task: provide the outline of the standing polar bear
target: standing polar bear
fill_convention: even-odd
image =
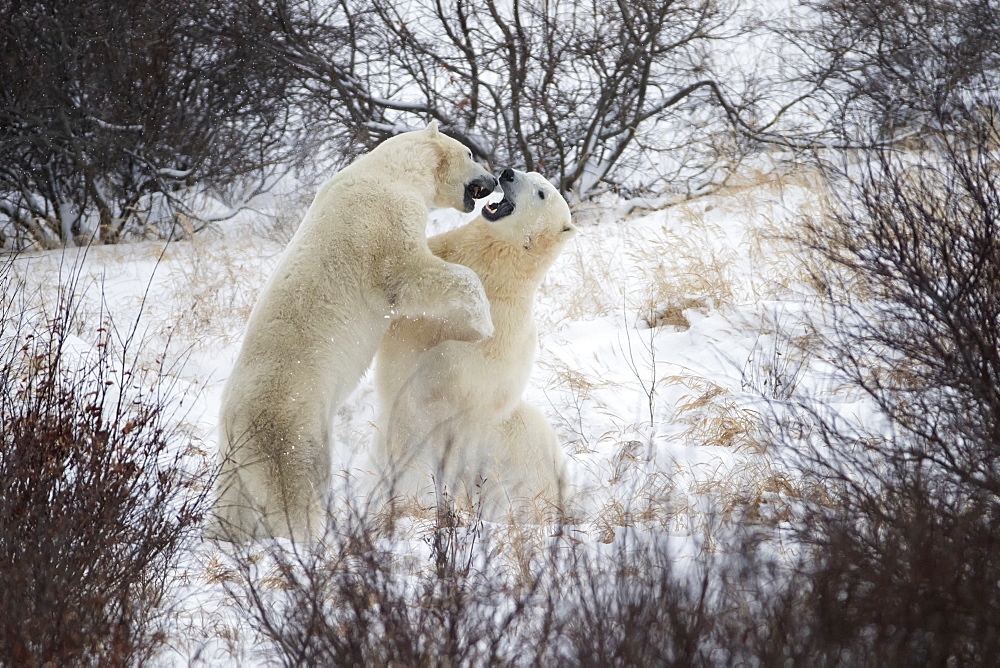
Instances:
[[[477,343],[458,341],[451,323],[423,319],[394,321],[378,352],[376,379],[380,410],[374,460],[392,494],[401,497],[416,497],[419,505],[434,505],[434,493],[445,491],[462,505],[478,503],[486,516],[499,519],[513,509],[517,515],[536,502],[558,502],[561,491],[563,457],[552,429],[539,411],[521,400],[533,365],[537,341],[532,302],[546,272],[576,230],[566,201],[543,176],[507,169],[499,177],[505,199],[482,209],[482,216],[465,226],[429,239],[430,250],[444,260],[472,268],[480,278],[490,302],[495,334]]]
[[[223,392],[219,434],[220,467],[215,514],[206,535],[228,540],[277,536],[307,538],[326,502],[330,472],[330,425],[335,412],[368,368],[393,317],[424,316],[449,322],[449,336],[474,341],[493,334],[488,300],[473,270],[440,260],[428,250],[425,227],[430,207],[448,207],[468,212],[497,186],[497,180],[472,159],[471,152],[461,143],[439,132],[434,122],[424,130],[394,136],[335,175],[319,191],[251,312],[241,350]]]

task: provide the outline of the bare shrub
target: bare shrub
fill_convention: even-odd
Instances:
[[[786,401],[797,396],[801,379],[812,357],[811,343],[812,339],[808,331],[796,336],[793,331],[809,327],[803,323],[797,323],[789,316],[765,313],[755,342],[742,366],[741,375],[741,387],[744,391],[769,400]]]
[[[560,589],[563,597],[558,607],[557,628],[560,642],[550,642],[551,654],[545,658],[563,665],[594,666],[623,665],[691,666],[708,664],[711,653],[717,611],[711,592],[712,575],[705,561],[698,560],[685,575],[676,565],[676,557],[664,544],[638,539],[634,532],[627,532],[607,555],[577,549],[568,556],[568,574]]]
[[[240,579],[228,583],[231,595],[245,606],[255,626],[273,644],[274,660],[284,665],[695,665],[705,664],[717,644],[720,612],[716,567],[699,557],[682,569],[677,567],[677,556],[661,538],[624,529],[612,545],[588,546],[571,537],[578,529],[565,526],[531,527],[533,539],[525,543],[525,528],[481,524],[444,506],[432,523],[422,529],[429,559],[402,560],[387,548],[398,538],[372,523],[372,514],[352,513],[344,519],[333,519],[322,543],[312,548],[283,544],[234,546],[230,559]]]
[[[798,10],[790,15],[798,21],[784,21],[779,30],[801,50],[791,62],[811,94],[810,109],[837,138],[860,142],[874,129],[878,139],[897,139],[923,131],[925,126],[944,120],[958,129],[973,118],[967,112],[970,99],[990,92],[1000,66],[1000,10],[993,0],[876,0],[868,3],[855,0],[800,0]]]
[[[466,2],[421,0],[404,5],[359,3],[349,0],[326,4],[272,0],[252,4],[257,15],[255,40],[301,74],[301,101],[315,118],[309,118],[346,157],[431,118],[494,166],[509,166],[546,173],[563,192],[584,200],[611,189],[633,189],[665,184],[682,191],[721,180],[750,146],[732,129],[743,109],[742,95],[750,90],[735,78],[716,71],[709,46],[717,40],[743,37],[749,28],[746,19],[729,0],[543,2],[535,0]],[[668,127],[685,128],[678,136],[664,129]]]
[[[231,206],[229,216],[266,183],[261,174],[289,153],[285,140],[289,111],[284,102],[291,75],[245,38],[249,17],[236,0],[186,0],[169,6],[146,0],[86,0],[70,3],[52,0],[25,3],[3,0],[0,9],[0,173],[0,246],[8,234],[14,247],[36,244],[44,248],[87,243],[96,238],[105,244],[140,235],[176,236],[205,226],[192,208],[195,195],[210,191]],[[228,214],[217,209],[209,216],[222,219]],[[222,36],[223,26],[233,32]]]
[[[835,317],[822,342],[843,383],[866,396],[875,410],[863,421],[846,419],[833,407],[815,403],[801,406],[780,428],[782,441],[799,449],[811,475],[828,489],[827,503],[808,506],[796,533],[805,551],[771,596],[761,598],[760,616],[765,623],[744,638],[748,651],[765,663],[895,665],[983,665],[999,652],[1000,602],[994,585],[1000,573],[997,518],[1000,507],[1000,397],[995,390],[1000,379],[1000,172],[992,152],[990,118],[979,118],[960,132],[943,125],[923,152],[906,154],[880,149],[863,153],[860,165],[840,174],[840,205],[830,218],[811,226],[808,244],[830,267],[822,282],[830,287]],[[752,559],[743,574],[759,584],[768,569]]]
[[[402,560],[388,548],[393,537],[384,527],[396,524],[377,514],[352,510],[332,515],[321,541],[314,546],[279,544],[268,547],[234,544],[231,562],[240,579],[226,584],[231,595],[244,605],[254,627],[275,646],[278,661],[284,665],[435,665],[442,661],[455,665],[480,665],[492,663],[511,652],[520,652],[520,624],[534,587],[518,583],[516,575],[497,567],[485,568],[489,556],[480,525],[444,502],[423,538],[430,557],[421,568]]]
[[[0,272],[4,296],[0,332],[0,511],[0,664],[24,666],[61,665],[127,665],[147,659],[166,639],[162,634],[167,611],[159,609],[169,586],[169,570],[200,519],[207,486],[187,469],[170,422],[174,411],[162,369],[144,369],[133,363],[129,347],[140,344],[132,332],[116,330],[108,321],[95,335],[95,347],[82,349],[73,335],[75,271],[61,293],[56,313],[32,314],[17,297],[22,285],[8,263]]]

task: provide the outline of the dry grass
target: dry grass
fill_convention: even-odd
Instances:
[[[560,323],[570,320],[585,320],[610,314],[620,307],[621,299],[619,280],[621,258],[614,253],[602,252],[602,243],[597,239],[605,239],[611,246],[619,243],[616,230],[599,227],[584,227],[579,234],[589,236],[588,243],[572,241],[548,273],[539,289],[538,301],[546,304],[537,317],[539,330],[543,335],[556,329]]]
[[[802,218],[788,214],[786,199],[793,198],[800,216],[823,209],[824,187],[815,174],[796,178],[780,175],[745,186],[728,188],[716,199],[716,207],[697,200],[664,211],[664,222],[659,230],[629,237],[625,251],[631,272],[628,306],[638,312],[649,326],[671,326],[682,330],[691,325],[685,311],[694,310],[705,311],[755,304],[762,300],[780,299],[805,287],[814,293],[819,289],[814,278],[821,273],[810,262],[820,262],[819,258],[804,258],[800,248]],[[743,235],[733,236],[732,219],[742,222]],[[726,228],[718,222],[717,207],[725,207]]]
[[[291,191],[275,195],[274,205],[267,211],[258,212],[253,221],[252,229],[255,235],[273,242],[282,247],[286,246],[294,234],[305,213],[323,182],[322,178],[316,178],[311,182],[306,182]]]
[[[551,405],[556,419],[556,429],[563,437],[561,441],[564,449],[576,455],[592,451],[589,432],[586,426],[586,416],[593,410],[600,410],[599,405],[595,405],[594,398],[598,391],[617,388],[615,383],[571,367],[564,361],[552,358],[538,360],[538,365],[550,372],[549,389],[559,390],[560,403]]]
[[[674,374],[659,379],[676,399],[670,413],[669,421],[675,428],[673,437],[684,444],[700,447],[722,447],[746,454],[763,454],[767,448],[761,438],[760,425],[763,419],[757,410],[744,405],[732,391],[705,377],[689,374]]]
[[[665,301],[661,298],[656,302],[650,299],[649,308],[642,318],[648,327],[653,328],[667,326],[672,327],[679,331],[689,330],[691,323],[685,312],[692,310],[707,312],[710,307],[709,303],[704,299],[684,297],[676,297],[672,300],[669,296]]]
[[[540,566],[538,562],[540,555],[544,554],[545,546],[553,529],[540,524],[520,523],[512,523],[495,535],[496,545],[489,552],[489,558],[503,557],[514,576],[514,581],[521,586],[528,587],[536,580]]]
[[[267,258],[274,258],[280,251],[280,247],[264,245],[254,254],[257,261],[248,261],[246,252],[232,253],[231,242],[198,239],[183,243],[185,248],[174,248],[169,258],[169,295],[166,302],[175,305],[175,310],[169,317],[176,335],[205,347],[229,344],[233,337],[241,334],[267,274],[264,269],[269,263]]]
[[[614,540],[617,531],[624,528],[642,526],[649,528],[671,530],[677,526],[677,481],[673,473],[645,465],[638,458],[626,463],[620,460],[612,468],[605,492],[607,497],[588,519],[588,524],[596,534],[597,540],[608,544]]]
[[[636,289],[631,291],[628,306],[642,314],[648,325],[667,324],[671,313],[681,314],[685,308],[711,309],[734,303],[736,278],[733,271],[737,258],[734,251],[718,250],[715,238],[722,235],[722,230],[704,220],[696,220],[697,214],[688,210],[693,220],[679,228],[664,229],[635,240],[626,248],[626,256],[633,271],[629,281]],[[684,324],[686,319],[674,318]]]
[[[759,527],[773,526],[796,519],[804,502],[830,505],[832,501],[825,487],[777,466],[767,456],[753,456],[735,461],[728,461],[718,458],[684,471],[682,475],[689,479],[689,500],[702,496],[711,498],[714,502],[715,520],[723,524],[755,525]],[[684,508],[689,517],[705,516],[704,508],[694,503]],[[700,525],[689,528],[697,534],[707,529],[706,517],[702,517]]]

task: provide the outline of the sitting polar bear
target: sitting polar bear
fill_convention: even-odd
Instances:
[[[436,504],[435,494],[446,493],[461,505],[471,507],[478,503],[486,517],[501,518],[512,509],[518,516],[535,504],[560,500],[563,458],[553,430],[538,410],[520,400],[532,368],[537,341],[532,302],[545,273],[575,231],[568,205],[556,189],[540,174],[507,170],[500,177],[505,199],[483,209],[482,216],[465,226],[429,239],[430,250],[440,258],[472,268],[480,278],[490,301],[495,335],[476,343],[457,341],[451,323],[423,319],[395,321],[381,344],[376,363],[376,379],[380,410],[373,462],[395,497],[414,498],[421,507]]]
[[[307,538],[326,502],[330,472],[330,425],[334,414],[369,366],[393,317],[424,316],[447,321],[449,336],[476,341],[493,333],[487,298],[474,271],[436,258],[428,249],[424,231],[430,207],[449,207],[468,212],[496,187],[496,179],[474,161],[467,147],[439,132],[434,122],[424,130],[402,134],[387,140],[323,184],[250,314],[243,345],[223,392],[220,422],[220,471],[214,515],[207,536],[228,540],[278,536]]]

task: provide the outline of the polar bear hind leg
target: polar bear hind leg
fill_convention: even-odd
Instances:
[[[330,457],[324,434],[305,435],[296,446],[281,447],[282,435],[300,430],[277,428],[281,421],[274,418],[266,427],[254,429],[231,426],[228,436],[220,441],[229,444],[229,449],[224,455],[229,464],[223,467],[217,484],[218,498],[214,514],[206,530],[206,537],[229,541],[242,541],[278,537],[300,540],[306,538],[320,526],[326,502],[323,493],[329,486]]]
[[[562,468],[563,457],[555,432],[542,413],[535,407],[522,401],[510,416],[501,422],[496,428],[499,445],[494,451],[499,454],[492,458],[492,469],[483,473],[488,485],[491,477],[508,497],[505,502],[519,515],[530,514],[534,511],[548,511],[552,503],[562,503],[566,497],[565,473]]]

